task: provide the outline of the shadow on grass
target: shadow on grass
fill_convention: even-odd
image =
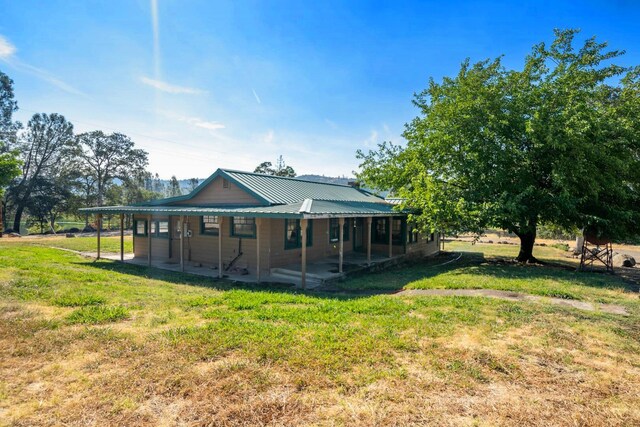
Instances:
[[[342,293],[327,292],[323,289],[305,290],[286,283],[250,283],[234,281],[228,278],[221,279],[165,270],[155,267],[150,267],[114,261],[103,260],[86,263],[75,263],[78,265],[87,266],[110,272],[135,276],[148,279],[159,280],[172,284],[192,286],[207,288],[223,291],[236,290],[242,290],[254,292],[277,292],[345,300],[365,297],[373,293],[356,292]],[[373,292],[376,294],[389,292]]]
[[[638,292],[638,285],[621,277],[595,272],[576,272],[575,267],[564,264],[548,263],[544,265],[521,265],[507,258],[497,257],[485,258],[483,252],[459,252],[457,253],[444,253],[425,259],[406,262],[379,272],[354,274],[342,281],[328,284],[318,289],[304,290],[289,284],[279,283],[267,283],[257,284],[238,282],[228,279],[212,278],[113,261],[104,261],[81,264],[103,270],[163,281],[174,284],[204,287],[219,290],[244,290],[258,292],[279,292],[337,299],[347,299],[358,298],[381,294],[391,294],[401,291],[409,284],[416,281],[433,278],[446,273],[454,280],[456,275],[473,275],[494,277],[498,279],[529,280],[558,280],[582,286],[601,289],[624,289],[630,292]]]
[[[639,287],[637,283],[623,276],[607,274],[599,271],[589,272],[577,272],[575,266],[566,262],[547,261],[544,265],[522,265],[507,257],[492,257],[486,258],[482,252],[461,252],[457,253],[443,253],[430,259],[405,263],[380,272],[354,277],[333,285],[334,290],[349,291],[357,291],[374,290],[390,292],[398,292],[414,281],[434,278],[445,273],[454,279],[458,275],[473,275],[493,277],[497,279],[530,280],[557,280],[582,286],[601,289],[623,289],[629,292],[639,292]],[[459,254],[459,259],[453,258],[455,254]]]

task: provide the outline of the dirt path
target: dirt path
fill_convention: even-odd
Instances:
[[[588,311],[601,311],[607,313],[628,316],[630,315],[623,306],[611,304],[593,303],[581,301],[531,295],[517,292],[488,289],[414,289],[410,290],[404,290],[393,295],[402,296],[473,296],[494,298],[512,301],[521,301],[544,302],[557,305],[567,306]]]

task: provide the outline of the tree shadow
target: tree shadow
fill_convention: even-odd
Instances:
[[[378,272],[360,272],[352,274],[341,281],[329,283],[319,288],[306,290],[291,284],[267,282],[258,284],[236,281],[230,278],[221,279],[114,261],[82,263],[83,266],[89,266],[105,271],[164,281],[169,283],[207,288],[224,291],[241,290],[256,292],[278,292],[334,299],[351,299],[383,294],[392,294],[401,291],[412,282],[436,277],[445,273],[452,276],[474,274],[493,277],[498,279],[545,280],[561,280],[583,286],[601,289],[623,289],[629,292],[639,292],[639,284],[623,277],[599,272],[577,272],[574,265],[548,262],[543,265],[522,265],[506,257],[494,257],[486,258],[482,252],[446,252],[429,258],[405,262]]]
[[[342,294],[343,293],[326,292],[322,289],[302,289],[292,284],[272,282],[251,283],[236,281],[228,277],[222,279],[161,269],[156,267],[150,267],[116,261],[103,260],[86,263],[76,262],[75,264],[98,269],[103,271],[134,276],[147,279],[158,280],[177,285],[182,285],[198,287],[221,291],[241,290],[253,292],[276,292],[344,300],[362,298],[372,294],[355,292]]]
[[[367,287],[371,290],[385,291],[389,293],[398,292],[411,283],[420,280],[433,278],[446,273],[451,276],[474,274],[502,279],[529,280],[560,280],[582,286],[601,289],[624,289],[625,291],[639,293],[640,285],[628,274],[618,274],[612,275],[598,270],[581,272],[576,270],[576,265],[567,261],[546,260],[544,264],[521,264],[508,257],[485,257],[482,252],[458,252],[459,259],[454,257],[456,253],[443,253],[430,259],[404,263],[380,272],[349,278],[342,282],[333,285],[334,291],[351,291],[366,292]]]

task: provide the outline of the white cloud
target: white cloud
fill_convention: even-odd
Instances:
[[[207,121],[197,117],[193,117],[185,116],[168,111],[157,110],[157,113],[165,117],[182,122],[186,123],[192,126],[212,131],[215,130],[223,129],[227,126],[219,122],[213,121]]]
[[[14,45],[9,42],[6,38],[1,35],[0,36],[0,59],[7,59],[13,56],[16,51],[16,49]]]
[[[184,121],[191,125],[205,129],[211,130],[224,129],[225,125],[221,123],[217,122],[209,121],[205,121],[199,118],[195,117],[186,117]]]
[[[205,94],[208,92],[203,90],[195,88],[173,85],[163,81],[156,79],[154,79],[143,76],[140,79],[142,83],[161,91],[173,94],[179,94],[200,95]]]

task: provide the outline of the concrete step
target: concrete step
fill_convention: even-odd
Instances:
[[[280,268],[273,268],[270,272],[270,276],[271,280],[276,279],[277,281],[281,281],[285,283],[291,283],[295,285],[300,286],[302,281],[300,271],[291,270]],[[323,284],[325,279],[317,275],[308,273],[306,275],[306,288],[314,288]]]

